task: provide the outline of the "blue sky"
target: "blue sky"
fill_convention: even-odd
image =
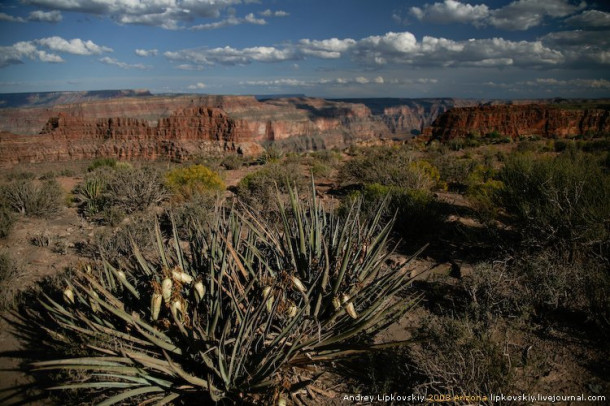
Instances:
[[[0,3],[0,93],[19,92],[145,88],[154,93],[266,94],[297,93],[322,97],[460,97],[479,98],[610,97],[610,8],[602,3],[566,0],[465,1],[449,0],[418,2],[398,0],[8,0]]]

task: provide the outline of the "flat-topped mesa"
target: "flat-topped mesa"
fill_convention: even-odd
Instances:
[[[580,135],[598,135],[610,133],[610,121],[608,109],[600,108],[563,108],[555,105],[541,104],[528,104],[526,105],[501,105],[455,108],[448,111],[437,118],[430,127],[425,129],[424,134],[434,139],[445,141],[470,135],[477,135],[482,136],[496,132],[506,137],[517,138],[523,136],[538,136],[546,138],[565,137]]]
[[[74,140],[78,139],[101,140],[113,140],[117,141],[158,139],[173,140],[198,140],[234,142],[234,122],[221,109],[205,107],[193,107],[176,110],[170,117],[160,119],[157,124],[153,126],[146,120],[127,117],[121,117],[90,119],[85,119],[60,112],[57,117],[51,117],[47,122],[40,133],[42,135],[47,134],[58,140],[63,139]]]
[[[121,159],[156,159],[160,158],[184,160],[196,155],[215,153],[230,151],[256,155],[262,152],[260,145],[236,138],[235,123],[225,112],[217,108],[203,107],[190,107],[175,111],[171,116],[160,119],[152,125],[147,120],[125,117],[88,119],[63,113],[50,118],[38,136],[23,136],[4,133],[0,136],[0,163],[9,164],[20,162],[60,161],[106,157],[113,157]]]

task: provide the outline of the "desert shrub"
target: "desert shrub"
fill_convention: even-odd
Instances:
[[[441,317],[432,317],[423,323],[419,333],[423,338],[421,346],[413,350],[411,355],[415,367],[424,378],[415,390],[421,394],[458,396],[463,395],[478,395],[483,396],[492,393],[499,393],[509,389],[512,381],[512,373],[508,358],[504,354],[502,346],[495,342],[492,337],[492,332],[487,326],[464,319],[457,319],[446,316]],[[492,404],[492,402],[482,400],[475,400],[475,404]]]
[[[15,298],[19,288],[19,275],[21,271],[15,261],[7,251],[2,250],[0,253],[0,310],[12,307],[15,303]]]
[[[38,232],[33,235],[30,239],[30,241],[34,246],[41,247],[48,247],[52,244],[53,240],[52,238],[47,231],[41,231],[43,232]]]
[[[57,176],[57,174],[53,171],[48,171],[38,177],[39,180],[51,180],[56,178]]]
[[[194,226],[202,226],[209,223],[213,218],[216,213],[214,209],[219,196],[209,193],[204,194],[200,194],[187,201],[180,202],[172,206],[171,211],[171,215],[178,231],[181,237],[185,238]]]
[[[3,200],[7,206],[18,212],[31,216],[44,217],[57,213],[61,207],[63,194],[60,185],[54,180],[40,182],[36,182],[29,180],[18,180],[10,183],[2,187],[0,191]]]
[[[506,262],[497,262],[493,263],[484,262],[475,264],[472,272],[461,280],[460,284],[468,299],[466,306],[471,319],[483,323],[492,323],[498,316],[513,317],[528,317],[533,313],[532,304],[529,297],[523,294],[523,287],[525,276],[513,273],[514,268],[509,268]]]
[[[0,200],[0,238],[8,237],[16,220],[14,215],[10,208],[5,205]]]
[[[427,242],[430,237],[437,233],[442,224],[443,220],[439,206],[429,191],[409,189],[399,187],[382,185],[375,183],[365,185],[362,190],[353,192],[344,203],[341,210],[345,210],[357,201],[361,200],[363,214],[370,215],[385,201],[387,201],[383,215],[388,219],[395,217],[394,227],[396,232],[404,239],[420,243]]]
[[[74,192],[75,199],[83,214],[88,217],[91,217],[99,213],[107,206],[108,200],[106,193],[107,182],[110,178],[107,176],[99,176],[99,172],[95,172],[96,176],[90,176],[86,177],[83,183],[77,186]]]
[[[106,166],[101,166],[86,175],[83,183],[77,186],[73,192],[76,201],[82,214],[91,220],[113,225],[119,224],[125,216],[131,213],[144,210],[153,205],[161,203],[166,198],[167,194],[160,172],[152,168],[147,167],[139,168],[117,165],[114,170]]]
[[[346,162],[340,169],[339,177],[343,184],[371,184],[376,183],[389,186],[394,186],[411,189],[428,190],[439,186],[440,174],[437,168],[426,161],[416,159],[412,151],[402,148],[388,147],[390,148],[373,148],[365,150],[362,154]]]
[[[440,180],[450,185],[457,187],[461,187],[466,186],[468,177],[475,168],[477,164],[475,160],[467,158],[458,158],[453,155],[441,154],[434,161],[434,165],[438,168],[440,176]]]
[[[166,174],[166,184],[169,190],[180,200],[188,200],[201,194],[212,193],[225,189],[225,184],[217,173],[202,165],[194,165],[175,169]]]
[[[315,151],[310,153],[310,157],[315,160],[322,162],[332,167],[337,166],[341,161],[341,155],[338,151],[328,150],[323,150]]]
[[[467,294],[469,315],[472,319],[487,323],[491,322],[498,316],[514,318],[518,317],[526,319],[547,322],[550,314],[579,314],[581,322],[592,322],[603,328],[610,328],[610,301],[607,296],[610,291],[610,277],[603,262],[595,260],[568,262],[551,249],[530,254],[522,253],[515,260],[490,263],[480,263],[475,266],[472,272],[461,281],[461,286]]]
[[[115,168],[117,164],[117,160],[114,158],[97,158],[91,163],[87,169],[87,171],[91,172],[101,167],[104,167]]]
[[[529,245],[554,245],[560,250],[566,250],[571,258],[580,250],[603,252],[607,254],[608,242],[610,234],[610,177],[601,168],[597,161],[581,153],[567,153],[554,158],[537,158],[527,155],[517,154],[508,159],[499,176],[504,185],[499,194],[499,202],[513,216]]]
[[[323,177],[327,177],[330,175],[332,171],[332,167],[322,162],[318,161],[313,161],[310,167],[310,171],[313,176],[317,178]]]
[[[245,176],[238,184],[235,190],[236,195],[239,200],[257,210],[264,211],[273,211],[277,209],[277,200],[276,196],[278,192],[283,193],[287,193],[289,184],[293,185],[302,190],[306,184],[299,167],[294,164],[269,164],[258,170]]]
[[[144,213],[139,213],[133,215],[126,223],[115,229],[103,230],[95,234],[95,240],[93,246],[93,251],[88,253],[90,257],[98,260],[102,259],[116,266],[123,266],[126,261],[130,261],[136,259],[133,247],[133,242],[137,245],[140,251],[149,252],[153,250],[154,246],[154,238],[155,216]]]
[[[7,175],[7,179],[13,181],[22,181],[33,180],[37,177],[35,173],[27,171],[18,171],[14,172],[9,172]]]
[[[65,168],[66,169],[62,169],[59,173],[59,176],[66,177],[70,177],[75,176],[75,172],[73,169]]]
[[[265,150],[265,151],[258,159],[259,164],[277,163],[281,160],[284,155],[282,151],[277,147],[273,145],[269,145]]]
[[[238,169],[243,166],[246,161],[245,158],[239,155],[235,154],[231,154],[226,156],[222,159],[221,164],[225,169],[230,170],[234,170]]]
[[[15,267],[12,259],[8,253],[4,251],[0,251],[0,283],[8,279],[13,275]]]
[[[127,214],[137,211],[145,210],[151,206],[161,203],[166,198],[167,194],[161,174],[158,170],[150,167],[137,168],[120,170],[116,170],[107,185],[107,194],[110,205],[120,208]]]
[[[497,175],[496,171],[489,166],[483,165],[476,165],[467,177],[466,182],[467,189],[466,194],[470,200],[475,206],[479,213],[485,217],[493,217],[497,209],[497,197],[503,186],[502,182],[496,179]]]
[[[114,227],[119,225],[126,217],[127,215],[123,208],[112,205],[106,207],[101,212],[100,219],[103,224],[106,224]]]
[[[48,375],[54,371],[80,371],[56,384],[60,389],[81,391],[81,401],[104,399],[107,404],[128,400],[186,403],[217,402],[273,403],[302,387],[298,367],[340,358],[354,349],[365,351],[367,346],[351,344],[356,337],[362,343],[373,338],[382,326],[400,317],[414,305],[414,297],[400,296],[409,281],[406,269],[381,270],[387,256],[385,246],[391,224],[380,224],[378,216],[363,221],[356,211],[341,219],[323,210],[315,199],[315,192],[304,204],[291,193],[290,209],[281,209],[281,224],[268,224],[249,213],[219,210],[211,229],[193,233],[189,239],[190,249],[184,251],[175,234],[167,247],[157,230],[157,254],[152,258],[138,255],[125,266],[117,269],[108,263],[83,270],[65,281],[64,290],[41,299],[46,304],[37,323],[47,330],[46,342],[54,344],[55,352],[46,352],[44,361],[33,363],[34,370]],[[79,356],[61,352],[76,346],[80,348]],[[263,391],[268,397],[256,396]]]

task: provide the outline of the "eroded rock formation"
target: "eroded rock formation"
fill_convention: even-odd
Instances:
[[[550,104],[528,104],[526,105],[501,105],[455,108],[438,117],[429,128],[425,129],[425,135],[444,141],[469,135],[482,136],[495,132],[507,137],[516,138],[523,136],[558,137],[564,137],[580,135],[597,135],[610,133],[610,123],[609,112],[607,108],[565,108],[561,106]]]
[[[247,141],[240,143],[235,137],[235,122],[220,109],[205,107],[180,109],[169,117],[160,119],[154,126],[145,120],[126,117],[87,119],[62,113],[48,120],[38,136],[26,136],[4,133],[0,134],[0,163],[8,164],[19,162],[59,161],[102,157],[114,157],[122,159],[148,159],[167,158],[181,160],[197,155],[230,151],[254,154],[260,153],[262,148]]]

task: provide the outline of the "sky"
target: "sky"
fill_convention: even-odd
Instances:
[[[363,97],[438,97],[487,98],[610,97],[610,6],[607,1],[537,0],[438,1],[372,0],[3,0],[0,4],[0,93],[118,89],[147,89],[154,93],[260,94],[304,94],[308,96],[334,98]]]

